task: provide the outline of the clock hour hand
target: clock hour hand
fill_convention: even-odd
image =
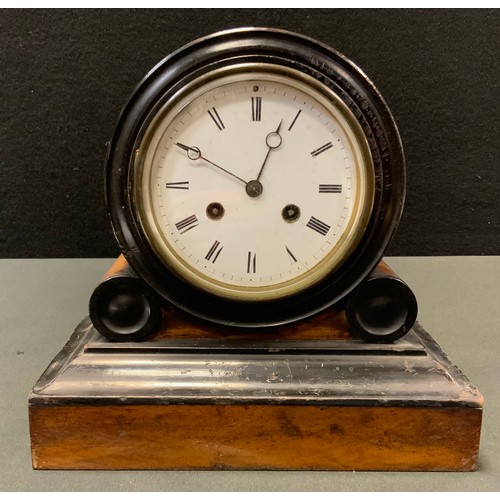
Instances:
[[[247,185],[246,181],[236,175],[213,162],[204,157],[201,151],[198,147],[190,146],[177,142],[174,144],[186,152],[189,159],[194,160],[202,160],[217,168]]]

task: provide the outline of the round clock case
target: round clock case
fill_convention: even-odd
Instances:
[[[254,327],[277,325],[305,318],[342,300],[369,275],[381,259],[400,219],[405,195],[405,165],[401,141],[391,113],[376,87],[357,66],[342,55],[325,45],[309,38],[282,30],[247,28],[217,33],[198,40],[178,50],[159,63],[141,82],[122,111],[113,137],[109,145],[106,167],[106,197],[115,235],[122,251],[133,270],[164,299],[178,307],[201,318],[221,324]],[[362,136],[369,158],[366,164],[370,180],[370,208],[364,220],[359,221],[358,236],[340,261],[295,292],[257,300],[240,296],[214,293],[210,287],[203,287],[180,269],[182,262],[171,262],[157,249],[147,229],[138,191],[141,146],[150,129],[167,107],[179,100],[195,82],[211,79],[211,75],[237,73],[240,67],[263,73],[268,68],[310,83],[325,96],[332,95]],[[185,152],[193,154],[194,149],[189,145]],[[213,116],[216,126],[221,118]],[[257,230],[254,238],[260,238]]]

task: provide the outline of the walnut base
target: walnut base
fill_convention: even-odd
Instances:
[[[97,334],[87,319],[80,324],[69,342],[48,368],[30,394],[29,410],[33,468],[40,469],[226,469],[464,471],[476,470],[482,415],[482,397],[418,324],[407,336],[391,345],[371,345],[348,338],[268,338],[202,338],[185,334],[169,339],[165,332],[156,339],[140,344],[111,344]]]

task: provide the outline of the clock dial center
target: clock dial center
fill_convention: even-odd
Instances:
[[[250,180],[246,185],[246,192],[249,196],[253,198],[258,197],[262,194],[263,190],[263,187],[260,181],[256,180]]]

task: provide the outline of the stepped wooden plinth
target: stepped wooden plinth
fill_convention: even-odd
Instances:
[[[418,323],[408,335],[392,344],[368,344],[349,337],[343,313],[330,311],[295,325],[256,332],[209,326],[175,312],[165,313],[162,331],[150,341],[139,343],[111,343],[97,333],[87,318],[79,325],[70,340],[41,377],[28,397],[33,467],[39,469],[253,469],[324,470],[469,471],[476,469],[482,416],[482,396],[450,361]]]

